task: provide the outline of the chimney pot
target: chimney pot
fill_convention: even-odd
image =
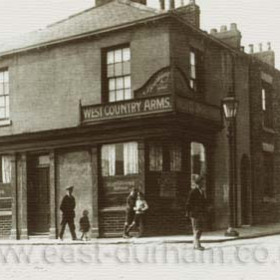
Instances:
[[[244,46],[241,46],[240,49],[243,53],[245,49]]]
[[[259,43],[259,52],[262,52],[263,51],[262,44],[263,43]]]
[[[249,44],[250,52],[250,54],[253,54],[254,52],[254,45],[253,44]]]
[[[225,25],[221,26],[220,31],[221,32],[226,32],[227,31],[227,27],[228,26]]]
[[[269,42],[267,43],[268,49],[268,51],[271,51],[271,42]]]
[[[237,24],[235,23],[231,23],[230,28],[230,30],[235,31],[237,30]]]
[[[210,31],[210,35],[211,33],[212,35],[217,33],[217,29],[216,28],[212,28]]]
[[[195,0],[189,0],[189,5],[195,5],[195,3],[196,5]]]

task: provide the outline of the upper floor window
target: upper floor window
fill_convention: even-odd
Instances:
[[[264,126],[269,128],[273,126],[273,121],[272,96],[272,90],[270,85],[263,83],[261,96],[262,100],[263,121]]]
[[[9,119],[10,114],[9,107],[9,75],[8,70],[3,70],[1,71],[0,72],[0,120],[5,119]]]
[[[132,98],[131,85],[131,75],[130,62],[131,58],[130,53],[130,47],[124,47],[122,48],[114,49],[106,51],[106,77],[107,83],[108,101],[111,102],[130,99]]]
[[[189,74],[190,87],[195,91],[202,91],[203,89],[203,56],[201,52],[199,50],[191,49],[190,52],[189,59],[190,63]]]
[[[126,143],[121,143],[115,144],[103,145],[101,149],[102,171],[102,175],[105,176],[127,175],[132,174],[138,174],[138,146],[137,142],[128,142]]]

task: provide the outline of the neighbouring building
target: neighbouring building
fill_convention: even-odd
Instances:
[[[0,189],[0,238],[25,239],[40,235],[56,239],[60,224],[60,214],[59,205],[67,185],[75,185],[74,194],[76,198],[76,224],[85,208],[89,211],[92,237],[117,236],[122,233],[124,220],[125,200],[131,186],[139,186],[144,193],[150,207],[145,219],[145,235],[187,233],[190,229],[189,221],[185,217],[186,198],[191,186],[191,174],[206,174],[206,185],[207,195],[213,206],[213,211],[209,213],[209,229],[227,228],[229,219],[228,193],[229,189],[229,151],[226,128],[222,113],[221,100],[228,95],[233,95],[240,101],[235,126],[235,154],[236,186],[234,212],[236,226],[268,223],[278,221],[280,216],[280,145],[279,141],[280,123],[280,72],[274,68],[274,53],[269,45],[263,50],[261,44],[258,52],[245,53],[241,45],[241,34],[236,25],[222,26],[220,31],[213,29],[209,34],[200,29],[200,10],[194,0],[175,9],[174,2],[170,0],[169,10],[165,10],[165,1],[160,1],[160,10],[147,7],[146,1],[125,0],[96,1],[96,6],[40,30],[0,44],[0,152],[1,156]]]

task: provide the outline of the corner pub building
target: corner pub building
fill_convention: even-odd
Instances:
[[[1,155],[0,198],[0,238],[5,239],[24,239],[38,237],[56,238],[60,227],[60,213],[59,206],[67,185],[75,185],[74,194],[76,201],[76,227],[83,210],[89,210],[92,237],[121,236],[125,214],[125,200],[131,186],[139,186],[144,193],[150,208],[145,216],[144,231],[146,235],[180,234],[190,232],[189,222],[185,217],[185,203],[191,184],[191,175],[206,173],[206,195],[214,207],[208,218],[208,229],[227,229],[229,218],[228,194],[229,190],[229,152],[226,128],[222,115],[221,100],[228,95],[233,95],[240,101],[235,126],[235,173],[234,214],[235,226],[275,222],[279,220],[280,170],[279,144],[280,114],[279,98],[280,78],[279,71],[274,68],[274,53],[269,45],[267,49],[249,53],[245,53],[241,45],[241,34],[236,25],[222,26],[220,31],[213,29],[210,34],[200,29],[200,9],[194,0],[175,8],[174,1],[160,1],[160,9],[149,8],[144,0],[121,0],[103,1],[97,0],[95,6],[45,28],[0,44],[0,151]]]

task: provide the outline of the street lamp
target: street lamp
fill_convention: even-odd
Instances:
[[[234,191],[235,183],[235,160],[234,137],[234,126],[238,105],[238,101],[232,96],[230,97],[226,97],[222,100],[222,104],[224,116],[227,123],[228,132],[229,150],[229,208],[230,212],[229,227],[225,233],[225,236],[232,236],[234,237],[240,235],[234,228],[234,199],[235,189]]]

